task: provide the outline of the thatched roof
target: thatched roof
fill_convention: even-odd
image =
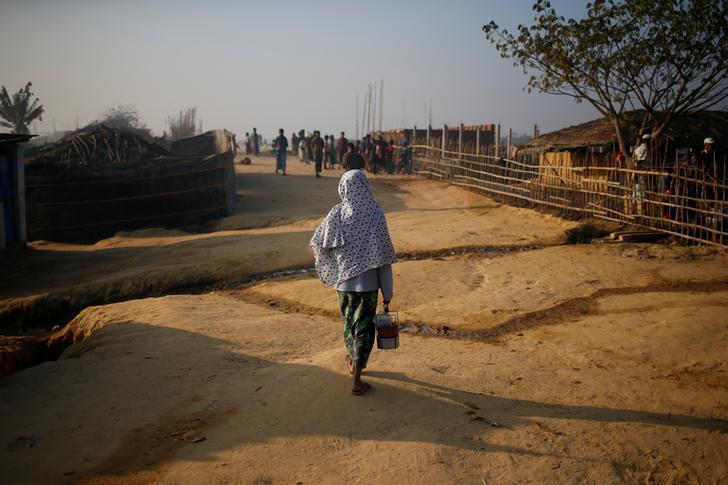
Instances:
[[[526,145],[532,147],[565,149],[597,146],[607,146],[617,142],[613,126],[609,120],[605,117],[542,135],[529,141]],[[683,146],[701,146],[704,137],[713,137],[719,145],[725,145],[728,140],[728,111],[704,111],[699,113],[677,119],[664,131],[663,136]],[[626,115],[632,119],[640,121],[643,111],[634,111]]]
[[[72,133],[59,141],[45,146],[33,147],[27,150],[25,154],[25,165],[44,165],[67,169],[84,168],[100,168],[133,164],[164,156],[171,156],[169,152],[160,146],[150,142],[135,134],[102,125],[95,125]]]

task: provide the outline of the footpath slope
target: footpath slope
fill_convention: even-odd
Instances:
[[[498,205],[490,199],[434,182],[378,177],[372,183],[386,210],[397,248],[427,257],[396,264],[394,306],[408,322],[466,339],[403,334],[400,350],[374,352],[365,376],[374,388],[362,397],[351,396],[333,290],[323,289],[313,276],[282,278],[200,294],[138,299],[86,308],[69,325],[53,334],[54,342],[76,341],[59,358],[0,379],[0,477],[10,483],[359,483],[363,482],[496,483],[715,483],[728,477],[727,262],[725,251],[676,245],[554,245],[575,224],[533,212]],[[309,234],[336,197],[334,173],[320,181],[330,186],[311,192],[312,177],[295,161],[287,178],[270,175],[271,160],[262,158],[241,173],[241,190],[250,207],[269,207],[270,220],[253,218],[256,229],[242,229],[245,213],[236,214],[195,235],[158,230],[118,235],[91,248],[52,244],[44,256],[56,273],[46,278],[29,270],[13,294],[28,298],[74,291],[87,302],[95,286],[119,289],[115,297],[129,298],[141,283],[144,291],[162,291],[159,281],[165,273],[185,281],[197,271],[215,278],[243,271],[262,272],[304,257]],[[490,250],[458,254],[441,249],[481,245]],[[82,260],[81,269],[62,258],[69,251]],[[119,260],[102,262],[111,253]]]
[[[43,363],[0,380],[0,443],[0,476],[12,483],[344,483],[418,481],[441,483],[516,483],[715,482],[728,473],[728,392],[725,386],[725,351],[727,339],[722,295],[681,294],[681,305],[657,309],[640,296],[628,295],[598,299],[603,312],[565,324],[535,327],[490,343],[403,335],[398,351],[375,351],[365,375],[374,388],[364,397],[350,395],[338,321],[250,305],[225,295],[170,296],[87,308],[67,330],[76,333],[93,332],[87,339],[67,349],[59,361]]]
[[[322,179],[314,179],[312,167],[293,160],[289,162],[289,176],[273,175],[274,159],[263,156],[253,158],[253,165],[236,165],[241,202],[235,214],[202,227],[195,234],[177,230],[151,229],[122,233],[91,245],[66,244],[43,241],[31,242],[29,250],[0,261],[0,321],[11,328],[25,319],[49,327],[65,321],[52,321],[54,316],[71,316],[84,307],[152,295],[159,295],[200,286],[241,281],[255,274],[313,266],[313,261],[308,242],[317,224],[338,201],[337,186],[341,170],[325,171]],[[549,244],[561,240],[563,233],[576,224],[528,210],[513,208],[446,184],[405,177],[372,177],[372,188],[387,214],[397,250],[403,254],[470,246]]]

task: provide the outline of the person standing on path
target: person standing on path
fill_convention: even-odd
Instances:
[[[328,158],[329,167],[334,170],[337,159],[336,146],[334,136],[333,134],[329,135]]]
[[[396,257],[384,214],[371,192],[366,175],[359,169],[345,172],[339,181],[338,191],[342,201],[332,209],[316,230],[310,242],[310,246],[314,253],[316,270],[325,287],[332,286],[336,288],[344,326],[343,333],[347,352],[345,363],[352,377],[352,395],[362,395],[372,387],[361,380],[361,372],[366,368],[375,338],[375,326],[374,321],[380,288],[386,309],[393,298],[393,281],[391,265],[396,262]]]
[[[252,146],[254,155],[259,155],[259,135],[257,132],[256,128],[254,127],[252,131]]]
[[[388,145],[383,136],[380,134],[376,142],[376,147],[377,171],[381,170],[385,170],[385,164],[387,149]]]
[[[394,140],[390,140],[385,150],[386,171],[391,176],[394,172]]]
[[[343,160],[344,156],[347,152],[348,141],[345,136],[345,132],[342,131],[339,138],[336,142],[337,161],[341,167],[343,164]]]
[[[328,169],[329,155],[330,146],[329,139],[329,135],[324,135],[323,159],[323,167],[324,169]]]
[[[244,140],[245,146],[245,151],[246,155],[248,155],[252,153],[252,146],[250,134],[246,131]]]
[[[313,152],[313,156],[315,164],[315,169],[316,177],[319,178],[322,168],[323,156],[324,144],[324,140],[322,139],[318,130],[315,130],[313,136],[311,140],[311,147]]]
[[[313,134],[310,133],[306,136],[305,141],[305,151],[306,155],[305,158],[306,164],[310,164],[310,163],[313,159],[313,155],[312,142]]]
[[[298,154],[298,150],[299,140],[295,132],[292,132],[291,139],[291,152],[294,157]]]
[[[279,135],[276,139],[274,143],[277,149],[277,154],[276,169],[275,173],[278,174],[279,169],[285,177],[286,173],[286,161],[288,145],[288,141],[284,135],[284,131],[281,127],[279,130]]]
[[[347,151],[344,155],[341,163],[342,167],[345,171],[357,169],[362,170],[365,164],[363,156],[356,149],[353,143],[347,143]]]

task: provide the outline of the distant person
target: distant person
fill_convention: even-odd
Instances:
[[[386,218],[370,189],[366,175],[360,170],[351,170],[344,173],[339,183],[338,190],[342,202],[334,207],[317,228],[310,242],[315,258],[315,266],[318,274],[325,287],[333,286],[337,291],[340,310],[344,323],[344,342],[347,349],[345,364],[352,377],[352,394],[359,395],[366,393],[372,387],[361,380],[362,371],[366,368],[375,338],[375,318],[380,288],[386,312],[393,296],[393,279],[391,265],[396,262],[395,252],[387,226]]]
[[[636,169],[644,169],[647,164],[648,157],[649,151],[648,144],[651,138],[650,134],[644,134],[641,138],[641,143],[633,151],[633,157],[634,164]]]
[[[363,156],[356,149],[353,143],[347,143],[347,150],[343,157],[341,165],[345,171],[357,169],[358,170],[363,170],[365,163]]]
[[[306,142],[305,137],[303,138],[299,138],[299,153],[298,151],[299,158],[301,163],[306,163]]]
[[[329,135],[324,135],[323,159],[323,167],[324,169],[328,169],[329,153],[330,148],[329,139]]]
[[[245,135],[244,141],[245,147],[245,151],[246,155],[248,155],[252,153],[252,145],[251,138],[249,132],[246,132]]]
[[[407,139],[402,140],[402,152],[400,161],[398,171],[404,174],[410,173],[411,168],[412,150]]]
[[[285,177],[286,174],[286,161],[288,145],[288,141],[284,135],[284,130],[279,128],[279,136],[275,139],[274,144],[277,150],[276,170],[275,173],[278,174],[280,170]]]
[[[385,162],[386,170],[389,175],[393,174],[395,169],[394,164],[394,140],[390,140],[385,150]]]
[[[252,137],[252,143],[253,153],[258,156],[260,152],[259,148],[260,140],[260,136],[257,132],[256,128],[253,128]]]
[[[306,163],[309,164],[314,159],[313,155],[313,151],[312,144],[313,134],[309,133],[306,137],[305,141],[306,159]]]
[[[712,137],[704,138],[703,149],[698,156],[699,167],[705,172],[707,176],[715,181],[720,182],[723,177],[722,170],[719,170],[715,148],[715,142]]]
[[[291,135],[291,151],[293,156],[295,156],[298,154],[298,150],[299,140],[295,132],[294,131]]]
[[[340,132],[340,136],[336,142],[337,161],[341,167],[343,164],[343,158],[347,151],[348,140],[346,139],[344,131]]]
[[[373,142],[370,134],[367,134],[363,142],[364,150],[363,154],[365,159],[366,165],[367,170],[374,173],[376,169],[375,164],[375,146]]]
[[[328,162],[331,169],[334,169],[337,161],[336,143],[333,134],[329,135],[329,139],[328,158],[329,158]]]
[[[313,161],[314,159],[316,177],[319,178],[322,170],[323,157],[324,145],[324,140],[322,139],[318,130],[315,130],[313,136],[311,139],[311,148],[313,152]]]
[[[719,163],[720,158],[716,155],[715,142],[712,137],[706,137],[703,143],[703,149],[698,156],[698,162],[700,166],[700,170],[704,173],[703,178],[707,176],[707,180],[716,185],[711,185],[705,188],[705,198],[716,201],[712,203],[714,211],[722,216],[723,212],[723,208],[718,201],[722,201],[726,200],[725,195],[726,188],[718,186],[727,184],[725,178],[726,174],[725,157],[723,157],[723,163]]]
[[[647,179],[642,173],[633,174],[633,189],[632,196],[634,207],[634,214],[643,215],[643,200],[645,199],[646,183]],[[647,164],[649,153],[648,143],[652,137],[649,133],[642,135],[640,145],[633,150],[632,157],[635,170],[646,170]]]
[[[375,143],[374,150],[375,154],[374,159],[374,173],[376,174],[381,169],[383,170],[385,167],[385,162],[387,146],[387,143],[381,133]]]

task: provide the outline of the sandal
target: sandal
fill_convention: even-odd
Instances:
[[[371,386],[367,383],[363,382],[365,383],[362,383],[362,387],[356,390],[352,389],[352,394],[357,396],[365,394],[365,393],[371,389]]]
[[[348,353],[345,358],[345,362],[347,369],[350,374],[350,375],[354,375],[354,365],[350,355]]]

